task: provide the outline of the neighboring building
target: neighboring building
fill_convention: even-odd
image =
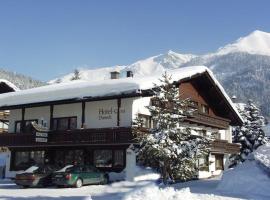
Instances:
[[[58,84],[20,91],[8,94],[0,95],[0,110],[10,110],[9,125],[8,133],[0,135],[0,146],[6,146],[9,150],[9,160],[6,171],[11,178],[17,171],[25,169],[35,163],[42,163],[46,162],[61,165],[72,164],[75,160],[79,163],[87,163],[92,164],[101,169],[112,172],[120,172],[124,170],[128,174],[132,174],[132,154],[127,148],[135,142],[131,129],[133,120],[139,115],[145,122],[145,128],[151,128],[153,124],[148,109],[144,107],[153,103],[151,90],[153,83],[157,83],[161,75],[138,78],[127,77],[119,79],[113,72],[112,76],[113,80],[108,80],[91,82],[81,81],[74,81],[70,83]],[[179,88],[183,98],[191,98],[193,105],[199,112],[185,121],[182,125],[192,128],[194,133],[203,135],[215,133],[217,139],[211,144],[211,153],[209,157],[198,161],[202,172],[200,176],[216,174],[225,168],[228,155],[239,151],[239,145],[231,143],[231,126],[242,125],[242,119],[222,87],[207,68],[202,66],[197,66],[168,71]],[[32,126],[31,121],[48,128],[48,133]]]
[[[8,131],[8,123],[9,123],[8,119],[9,115],[9,111],[5,110],[1,110],[3,111],[0,111],[0,134],[5,133]],[[4,93],[12,92],[20,90],[15,86],[15,85],[8,81],[3,79],[0,79],[0,95]],[[5,175],[4,171],[6,162],[6,158],[7,156],[5,152],[8,150],[0,145],[0,180]]]
[[[8,81],[3,79],[0,79],[0,94],[11,92],[17,91],[19,90],[15,85]],[[8,121],[9,111],[5,110],[1,110],[3,111],[0,111],[0,134],[4,132],[7,132],[8,128]]]

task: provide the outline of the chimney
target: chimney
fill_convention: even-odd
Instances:
[[[126,73],[126,77],[133,77],[133,72],[131,71],[127,71]]]
[[[111,74],[111,79],[119,79],[120,75],[121,74],[117,71],[110,72]]]
[[[236,103],[237,98],[234,94],[231,98],[233,103]]]

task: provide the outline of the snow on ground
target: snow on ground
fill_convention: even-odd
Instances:
[[[85,186],[81,188],[57,188],[53,187],[47,188],[35,188],[23,189],[17,186],[10,180],[4,180],[0,181],[0,200],[12,200],[16,199],[21,200],[51,200],[55,199],[68,200],[119,200],[117,199],[130,200],[140,199],[147,200],[158,199],[167,200],[180,200],[184,199],[189,200],[239,200],[238,195],[232,196],[228,195],[224,196],[221,194],[216,192],[215,189],[219,181],[214,179],[210,180],[202,180],[176,184],[168,187],[157,185],[156,182],[159,177],[159,175],[148,168],[144,169],[138,167],[136,170],[136,177],[134,182],[120,181],[122,182],[115,182],[108,185],[97,185]]]
[[[253,154],[249,156],[248,160],[241,164],[236,167],[236,168],[225,171],[221,180],[216,190],[226,194],[244,194],[248,196],[253,199],[270,199],[270,194],[269,190],[270,182],[270,142],[257,149]]]
[[[270,199],[270,193],[269,189],[270,181],[267,171],[263,166],[268,166],[269,160],[270,145],[268,144],[259,148],[249,160],[235,168],[224,172],[223,177],[217,177],[210,179],[191,181],[183,183],[179,183],[167,186],[157,184],[159,177],[159,175],[148,168],[136,168],[136,177],[134,182],[121,181],[112,183],[108,185],[97,185],[85,186],[81,188],[57,188],[53,187],[45,188],[35,188],[23,189],[17,186],[10,180],[4,180],[0,181],[0,200],[12,200],[16,199],[23,200],[51,200],[55,199],[68,200],[149,200],[236,200],[247,199],[266,200]]]

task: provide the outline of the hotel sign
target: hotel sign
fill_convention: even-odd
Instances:
[[[116,108],[110,107],[112,108],[99,108],[98,113],[98,119],[101,120],[108,120],[112,119],[113,114],[114,115],[117,115],[118,111],[118,109]],[[124,108],[120,108],[119,111],[119,113],[125,113],[125,109]]]

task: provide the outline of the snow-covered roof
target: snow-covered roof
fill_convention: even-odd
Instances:
[[[4,83],[15,91],[19,91],[20,89],[19,88],[9,81],[5,79],[0,79],[0,83]]]
[[[118,95],[124,94],[139,93],[144,90],[152,89],[154,83],[159,84],[159,80],[162,74],[158,73],[151,76],[146,76],[138,78],[128,78],[114,79],[98,81],[92,81],[94,82],[78,80],[67,83],[62,83],[39,87],[0,95],[0,107],[12,106],[19,105],[45,102],[62,100],[73,99],[80,99],[92,97],[102,97]],[[167,71],[172,77],[172,81],[179,81],[183,79],[191,77],[198,74],[202,74],[206,72],[210,75],[213,80],[222,93],[241,120],[241,117],[231,100],[228,96],[223,88],[216,79],[211,71],[207,67],[203,66],[193,66],[191,67],[186,67]]]

